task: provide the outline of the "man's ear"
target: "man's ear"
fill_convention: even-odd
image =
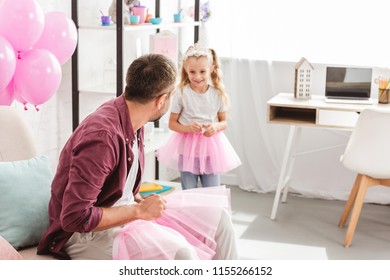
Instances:
[[[167,96],[167,94],[164,94],[160,95],[158,98],[157,96],[156,103],[157,109],[160,110],[164,104],[165,102],[165,100]]]

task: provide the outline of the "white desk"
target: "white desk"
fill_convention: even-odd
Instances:
[[[374,100],[374,104],[370,105],[345,104],[327,103],[324,102],[324,96],[314,95],[311,99],[305,100],[295,99],[293,93],[280,93],[267,102],[268,118],[268,123],[275,124],[282,124],[289,125],[290,129],[280,173],[270,219],[275,220],[282,190],[283,190],[282,202],[286,202],[288,190],[288,183],[291,177],[295,158],[297,154],[297,148],[302,126],[337,129],[347,129],[351,130],[355,125],[360,112],[367,108],[371,108],[376,107],[390,110],[390,104],[378,104],[377,100]]]

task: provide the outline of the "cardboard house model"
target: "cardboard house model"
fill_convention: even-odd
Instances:
[[[311,97],[311,86],[312,74],[314,69],[312,65],[310,64],[306,58],[302,57],[299,62],[295,65],[295,75],[294,96],[295,98],[304,99],[310,99]]]

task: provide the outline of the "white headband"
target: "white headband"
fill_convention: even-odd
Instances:
[[[207,57],[207,58],[211,63],[213,60],[212,55],[210,49],[205,48],[201,47],[198,43],[193,44],[195,45],[189,47],[184,56],[184,60],[185,60],[189,57]]]

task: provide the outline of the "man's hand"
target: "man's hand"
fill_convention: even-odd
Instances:
[[[138,213],[139,219],[148,220],[154,220],[160,217],[163,213],[166,207],[165,202],[166,202],[161,195],[153,194],[146,197],[141,201],[137,204],[138,209]]]

